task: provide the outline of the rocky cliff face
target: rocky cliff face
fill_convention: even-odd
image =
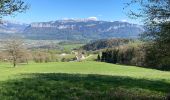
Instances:
[[[136,24],[132,24],[130,23],[117,21],[113,22],[103,21],[99,21],[92,19],[79,19],[77,20],[73,19],[69,19],[67,20],[60,20],[56,21],[44,22],[33,23],[29,25],[23,24],[11,24],[7,23],[7,25],[0,26],[0,33],[17,33],[17,32],[24,36],[25,38],[36,39],[51,39],[68,40],[72,40],[91,39],[97,39],[114,38],[137,38],[140,33],[144,32],[144,30],[142,26]]]

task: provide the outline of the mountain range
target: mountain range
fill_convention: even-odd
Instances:
[[[113,22],[109,21],[100,21],[92,19],[68,19],[66,20],[61,20],[45,22],[35,22],[30,24],[16,23],[8,21],[3,21],[1,25],[0,23],[0,38],[6,38],[12,35],[18,35],[28,39],[43,40],[89,40],[103,39],[112,38],[137,38],[139,35],[140,34],[144,32],[144,30],[143,26],[126,22],[116,21]]]

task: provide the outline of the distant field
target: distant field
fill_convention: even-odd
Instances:
[[[35,100],[53,100],[57,99],[74,100],[92,100],[97,99],[95,100],[107,99],[105,100],[112,99],[145,99],[143,100],[150,99],[165,99],[170,91],[170,72],[166,72],[150,69],[141,68],[132,66],[116,65],[104,63],[96,62],[91,62],[85,61],[87,62],[66,62],[48,63],[44,63],[40,64],[32,63],[28,65],[20,65],[16,68],[12,68],[10,64],[6,63],[0,63],[0,94],[1,100],[26,100],[30,99]]]
[[[80,44],[76,44],[72,43],[73,44],[69,43],[71,44],[67,44],[59,45],[66,50],[72,50],[73,49],[78,48],[84,45],[85,44],[78,43]]]

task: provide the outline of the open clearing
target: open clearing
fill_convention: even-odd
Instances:
[[[105,63],[97,62],[90,62],[86,61],[84,62],[67,62],[45,63],[38,64],[34,63],[31,63],[27,65],[20,65],[16,68],[12,68],[10,64],[6,63],[0,63],[0,94],[1,100],[31,100],[29,99],[36,100],[54,100],[58,99],[75,100],[90,100],[121,99],[166,99],[166,98],[170,92],[170,72],[158,71],[158,70],[142,68],[133,66],[117,65]]]

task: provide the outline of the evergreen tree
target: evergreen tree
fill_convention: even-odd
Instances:
[[[101,58],[99,54],[98,53],[97,61],[101,61]]]

